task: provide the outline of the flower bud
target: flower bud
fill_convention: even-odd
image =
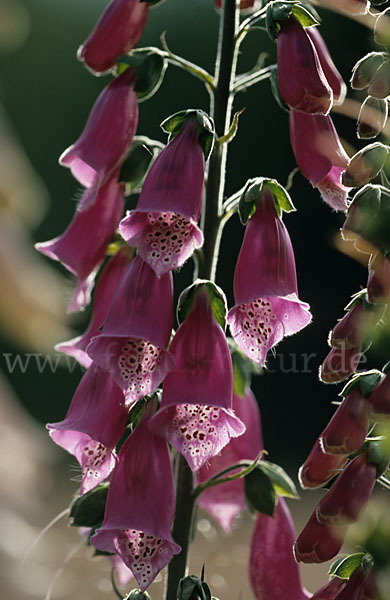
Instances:
[[[142,593],[140,589],[134,589],[128,594],[124,600],[150,600],[150,596],[146,591]]]
[[[180,579],[177,592],[177,600],[204,600],[211,597],[210,591],[208,586],[206,582],[194,575],[190,575]]]
[[[390,61],[385,61],[378,69],[375,74],[368,89],[368,94],[373,97],[379,99],[385,99],[390,93]]]
[[[352,348],[332,348],[328,355],[325,358],[319,370],[319,379],[325,383],[337,383],[344,380],[354,373],[361,359],[361,350],[360,345]]]
[[[102,483],[85,494],[77,498],[72,504],[70,512],[71,524],[78,527],[94,527],[98,525],[103,521],[108,489],[108,483]]]
[[[378,142],[376,142],[367,146],[353,156],[346,170],[342,176],[342,181],[344,185],[351,187],[359,187],[365,185],[372,179],[377,176],[382,169],[388,156],[388,147]]]
[[[344,588],[346,584],[345,580],[338,577],[333,577],[333,578],[316,591],[311,598],[311,600],[335,600],[336,594]]]
[[[359,60],[355,65],[352,72],[352,76],[350,81],[352,89],[363,89],[369,86],[377,70],[383,63],[385,59],[385,54],[378,52],[371,52]]]
[[[376,304],[390,304],[390,262],[388,258],[379,252],[370,257],[368,268],[369,274],[367,284],[367,294],[369,302]]]
[[[318,27],[315,26],[304,29],[309,36],[315,47],[322,69],[327,80],[333,91],[333,98],[334,104],[342,104],[346,94],[346,86],[330,55],[327,47],[319,31]]]
[[[318,437],[309,455],[299,470],[298,477],[302,488],[317,488],[322,486],[335,476],[339,470],[343,468],[347,461],[347,456],[340,454],[330,454],[324,451],[321,445],[320,439]]]
[[[363,298],[355,303],[335,326],[331,331],[329,337],[329,342],[332,347],[345,348],[352,348],[361,345],[366,338],[372,333],[380,317],[376,307],[368,303]]]
[[[372,420],[380,422],[389,422],[390,418],[390,371],[382,379],[371,394],[368,399],[370,407],[370,413]]]
[[[388,47],[390,44],[390,31],[389,27],[390,21],[390,10],[388,7],[385,11],[381,12],[376,20],[375,24],[374,37],[375,41],[379,44]]]
[[[339,552],[342,547],[347,528],[344,526],[331,526],[327,524],[322,524],[318,522],[315,510],[309,520],[295,542],[294,549],[295,557],[298,562],[311,563],[319,563],[324,562],[334,557]]]
[[[368,95],[362,104],[357,121],[357,135],[359,139],[371,139],[376,137],[384,128],[388,117],[388,105],[387,100],[374,98]]]
[[[320,439],[325,452],[336,454],[347,455],[357,451],[364,442],[369,428],[369,403],[361,391],[358,384],[344,399],[337,409],[328,425],[323,432]]]
[[[288,20],[281,23],[281,29],[277,38],[277,47],[278,81],[280,93],[284,101],[291,107],[303,112],[328,114],[333,102],[333,93],[321,66],[314,44],[306,31],[292,15]]]
[[[362,600],[361,591],[365,576],[362,566],[358,566],[352,574],[346,584],[336,595],[334,600]]]
[[[321,500],[317,506],[316,511],[317,518],[320,523],[328,525],[341,526],[356,522],[369,501],[377,476],[377,470],[376,465],[369,461],[367,450],[352,460],[338,477],[334,484]]]
[[[133,49],[142,34],[146,24],[149,9],[148,3],[137,0],[111,0],[101,16],[93,31],[78,51],[78,59],[84,62],[88,68],[97,73],[104,73],[113,67],[117,58]]]

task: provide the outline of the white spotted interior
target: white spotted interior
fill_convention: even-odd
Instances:
[[[149,227],[145,236],[144,241],[146,252],[145,260],[155,269],[162,272],[174,269],[181,265],[183,262],[181,255],[184,247],[186,243],[191,241],[192,233],[194,229],[194,225],[185,218],[175,213],[167,212],[157,214],[148,212],[147,216]],[[192,253],[192,244],[189,252]]]
[[[160,570],[169,562],[171,555],[171,550],[166,540],[145,533],[134,529],[126,529],[121,531],[121,535],[118,536],[118,551],[122,559],[129,567],[133,573],[142,589],[148,587]]]
[[[160,348],[145,340],[131,338],[127,338],[123,345],[118,360],[118,365],[121,377],[127,383],[127,391],[126,395],[133,398],[137,397],[141,397],[152,391],[152,376],[157,366],[163,360],[163,350]]]

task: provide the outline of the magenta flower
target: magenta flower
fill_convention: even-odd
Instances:
[[[321,35],[317,26],[305,28],[305,31],[310,38],[314,46],[325,77],[333,92],[333,100],[334,104],[342,104],[344,100],[347,91],[346,86],[330,55],[327,47]]]
[[[273,518],[260,513],[257,518],[252,538],[249,570],[251,584],[256,600],[304,600],[310,596],[302,585],[298,566],[294,558],[293,547],[296,534],[291,515],[283,498],[279,497]]]
[[[369,274],[367,284],[367,293],[369,302],[376,304],[390,304],[390,259],[379,252],[370,257],[368,269],[369,269]]]
[[[136,210],[130,212],[120,225],[121,234],[130,245],[137,246],[139,254],[154,270],[158,276],[179,267],[190,257],[194,250],[203,244],[203,235],[197,224],[200,216],[205,164],[203,151],[199,143],[196,119],[190,118],[176,137],[172,140],[160,154],[152,166],[143,185]]]
[[[232,408],[233,388],[233,377],[231,356],[224,332],[213,316],[206,290],[201,290],[196,296],[192,310],[179,328],[170,345],[170,352],[175,360],[175,365],[164,380],[162,400],[160,410],[151,420],[150,425],[154,431],[169,441],[186,459],[191,469],[196,472],[209,460],[220,452],[229,442],[231,438],[238,437],[245,431],[245,427],[239,418],[235,416]]]
[[[91,543],[100,550],[116,553],[133,573],[142,591],[150,585],[160,570],[166,566],[174,555],[180,552],[180,548],[171,538],[171,528],[174,515],[175,503],[171,461],[167,443],[148,429],[148,422],[151,410],[147,408],[140,423],[119,452],[118,463],[113,473],[107,498],[104,520],[102,526],[91,539]]]
[[[311,563],[322,563],[334,557],[341,550],[347,529],[347,526],[334,526],[319,523],[316,516],[316,512],[314,511],[308,521],[304,528],[297,538],[294,547],[294,551],[295,557],[298,562]]]
[[[135,75],[129,69],[113,80],[101,93],[95,103],[80,138],[62,154],[59,160],[60,164],[70,168],[74,177],[84,186],[92,189],[90,193],[85,195],[82,204],[83,209],[94,202],[96,195],[95,190],[99,187],[111,176],[130,147],[137,127],[138,119],[138,107],[137,96],[134,90]]]
[[[62,235],[50,241],[40,243],[35,246],[37,250],[54,260],[60,261],[69,271],[77,277],[77,284],[71,300],[68,306],[68,312],[76,311],[84,308],[90,301],[90,297],[96,274],[99,266],[105,257],[107,248],[117,228],[122,215],[124,207],[123,186],[113,177],[106,182],[98,191],[95,204],[84,209],[80,209],[80,204],[76,211],[71,223]]]
[[[103,369],[109,372],[125,395],[126,403],[130,404],[154,390],[159,385],[173,365],[173,359],[166,349],[171,335],[172,325],[173,281],[170,273],[158,278],[150,267],[138,256],[132,260],[122,277],[113,296],[102,331],[98,336],[93,338],[87,349],[88,355]]]
[[[326,383],[337,383],[342,381],[352,375],[358,366],[362,355],[360,346],[349,348],[340,347],[332,348],[320,366],[319,375],[320,380]]]
[[[149,3],[138,0],[111,0],[89,37],[79,49],[77,55],[79,59],[83,61],[89,69],[98,73],[103,73],[114,67],[116,59],[134,48],[142,34],[146,24],[149,10]]]
[[[336,475],[344,466],[348,459],[348,455],[334,454],[330,454],[324,451],[319,438],[318,438],[306,460],[300,468],[298,475],[301,487],[306,488],[314,488],[321,487]]]
[[[316,511],[317,520],[322,524],[339,526],[349,524],[357,521],[362,511],[367,504],[371,495],[377,476],[377,466],[369,461],[367,452],[363,452],[351,461],[338,477],[332,486],[323,497],[317,506]]]
[[[100,275],[94,293],[92,317],[87,329],[82,335],[70,340],[57,344],[54,348],[58,351],[74,357],[83,366],[87,368],[91,365],[92,360],[87,354],[86,349],[92,338],[98,335],[106,317],[113,294],[126,268],[132,257],[132,251],[127,247],[120,250],[112,259],[110,259]]]
[[[335,600],[337,593],[343,589],[346,585],[346,580],[338,577],[333,577],[331,579],[315,592],[311,598],[311,600]]]
[[[244,423],[246,430],[243,435],[230,441],[219,454],[215,456],[197,472],[197,484],[201,483],[209,479],[227,467],[245,459],[252,461],[257,457],[263,448],[260,414],[256,400],[249,387],[244,398],[233,394],[233,408],[238,418]],[[245,496],[243,478],[210,488],[200,494],[199,505],[216,519],[225,532],[230,532],[235,517],[247,507]]]
[[[333,93],[323,71],[315,46],[307,32],[292,15],[288,20],[283,23],[277,38],[277,54],[278,82],[280,93],[283,99],[291,108],[308,113],[317,113],[328,114],[332,106],[333,100]]]
[[[347,195],[350,188],[345,187],[341,182],[341,178],[349,163],[349,158],[341,144],[332,120],[330,116],[306,114],[295,110],[290,110],[290,140],[297,164],[302,173],[320,192],[324,201],[337,211],[347,211]]]
[[[243,242],[235,268],[234,281],[235,306],[229,311],[227,320],[232,334],[241,351],[257,363],[264,365],[268,351],[286,336],[291,335],[305,327],[312,320],[308,304],[299,300],[298,295],[294,254],[287,229],[276,212],[272,193],[266,187],[256,211],[247,225]]]
[[[370,420],[369,417],[370,407],[368,399],[363,395],[358,384],[352,390],[343,400],[338,407],[329,423],[324,430],[320,437],[324,450],[329,453],[347,455],[356,452],[364,442],[369,429]]]
[[[390,418],[390,374],[388,371],[386,374],[375,388],[368,398],[370,409],[370,415],[373,420],[380,422],[389,422]]]
[[[81,380],[65,419],[60,422],[46,425],[54,442],[75,456],[81,466],[82,478],[80,494],[86,493],[108,477],[115,464],[115,448],[125,430],[128,411],[125,405],[123,394],[109,375],[105,373],[95,365],[91,365]]]

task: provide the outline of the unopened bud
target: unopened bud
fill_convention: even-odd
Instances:
[[[364,442],[369,428],[369,405],[368,401],[361,392],[358,385],[344,399],[337,409],[329,423],[321,435],[321,441],[325,452],[336,454],[347,455],[357,451]]]
[[[390,373],[387,373],[382,379],[368,398],[370,406],[370,412],[372,420],[379,422],[390,422]]]
[[[319,370],[319,379],[325,383],[337,383],[347,378],[354,373],[361,359],[361,348],[358,346],[351,348],[333,348],[325,358]]]
[[[371,256],[368,268],[369,274],[367,284],[367,295],[370,302],[374,304],[382,304],[386,305],[390,303],[390,262],[388,258],[379,252]]]
[[[388,147],[378,142],[376,142],[367,146],[352,157],[347,169],[342,176],[342,184],[349,187],[359,187],[365,185],[372,179],[377,176],[384,166],[388,153]]]
[[[321,444],[320,439],[317,439],[309,455],[299,470],[298,476],[301,487],[306,488],[317,488],[322,486],[335,476],[342,469],[346,463],[348,458],[346,455],[336,454],[330,454],[324,451]]]
[[[390,45],[390,9],[388,8],[380,14],[376,20],[374,34],[374,38],[377,43],[386,47]]]
[[[371,139],[376,137],[384,128],[388,117],[388,105],[387,100],[374,98],[372,96],[368,96],[363,103],[360,110],[357,123],[357,135],[359,139]]]
[[[337,527],[319,523],[314,510],[309,520],[295,542],[294,549],[295,557],[298,562],[311,563],[319,563],[324,562],[334,557],[340,550],[343,544],[347,528],[345,526]]]
[[[385,61],[378,69],[374,75],[368,90],[369,95],[379,99],[385,99],[390,93],[390,61]]]
[[[142,593],[140,589],[134,589],[123,599],[126,600],[150,600],[150,596],[147,592],[143,592]]]
[[[352,72],[352,76],[350,81],[352,89],[363,89],[369,86],[377,70],[383,63],[385,59],[385,54],[378,52],[371,52],[359,60],[355,65]]]

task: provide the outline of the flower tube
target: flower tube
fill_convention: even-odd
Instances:
[[[329,51],[321,35],[317,26],[305,28],[305,31],[310,38],[315,48],[323,71],[327,81],[332,89],[333,93],[333,102],[338,105],[343,103],[347,91],[346,86],[330,55]]]

